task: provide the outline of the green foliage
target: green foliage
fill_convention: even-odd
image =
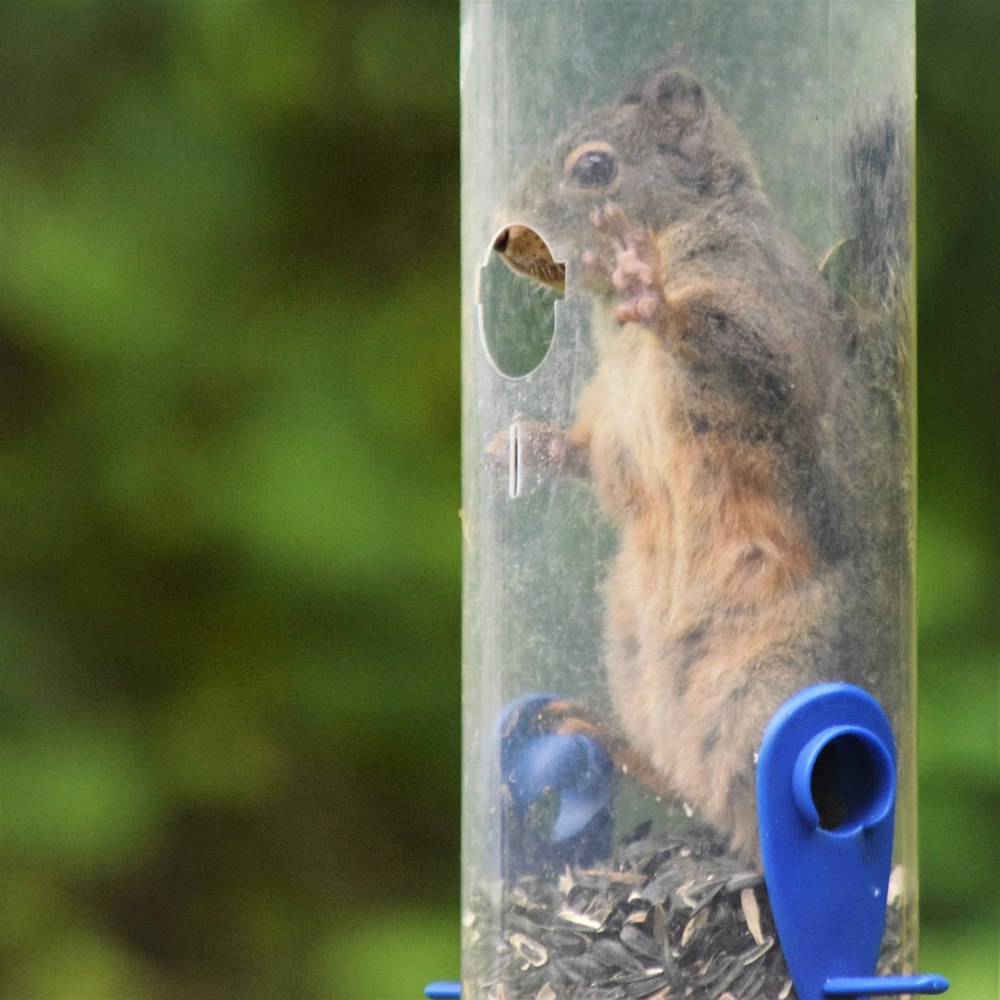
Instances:
[[[20,0],[0,12],[0,176],[4,253],[0,282],[0,500],[6,556],[0,569],[0,994],[14,997],[357,996],[378,994],[380,935],[391,948],[395,994],[418,996],[424,978],[456,971],[459,567],[457,189],[454,9],[371,5],[363,19],[341,4],[159,2],[31,4]],[[368,941],[359,967],[336,942]],[[403,958],[418,946],[425,965]]]
[[[992,278],[1000,250],[1000,203],[983,191],[982,180],[999,176],[1000,142],[989,122],[997,109],[997,89],[990,84],[994,42],[1000,31],[1000,7],[967,0],[952,4],[918,3],[918,164],[920,505],[919,514],[921,907],[924,966],[938,968],[951,976],[956,1000],[1000,997],[1000,909],[996,889],[1000,855],[993,827],[1000,810],[1000,643],[996,627],[995,583],[1000,565],[1000,538],[996,530],[996,497],[1000,495],[998,423],[992,414],[997,382],[996,322],[1000,311],[1000,291]]]
[[[424,980],[457,973],[459,623],[457,11],[454,4],[288,0],[14,0],[0,7],[0,528],[0,995],[20,998],[417,997]],[[993,77],[999,10],[969,1],[921,6],[921,555],[924,964],[954,975],[957,999],[988,1000],[997,955],[998,649],[990,584],[998,563],[995,393],[998,201],[989,194],[999,158]]]

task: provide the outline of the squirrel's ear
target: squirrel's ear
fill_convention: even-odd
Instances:
[[[661,149],[679,153],[686,156],[692,155],[704,140],[706,115],[706,97],[702,85],[691,73],[680,69],[665,69],[656,75],[652,82],[650,96],[656,112]]]

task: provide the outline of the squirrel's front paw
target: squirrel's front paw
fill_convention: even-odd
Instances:
[[[586,451],[577,443],[569,438],[564,430],[540,422],[518,420],[510,427],[497,433],[486,447],[486,458],[488,463],[496,472],[507,471],[511,461],[515,460],[529,468],[543,468],[551,472],[568,472],[575,475],[585,476],[588,472]]]
[[[619,205],[610,202],[592,213],[591,220],[595,227],[611,237],[615,246],[615,263],[608,275],[613,287],[621,295],[616,315],[623,322],[649,322],[654,320],[664,307],[659,250],[650,232],[633,224]]]

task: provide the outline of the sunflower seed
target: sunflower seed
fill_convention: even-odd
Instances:
[[[492,1000],[792,1000],[795,995],[777,942],[763,878],[725,850],[709,831],[697,830],[687,837],[653,835],[643,829],[641,838],[624,841],[609,860],[584,869],[565,869],[561,877],[522,876],[503,888],[503,907],[497,911],[492,888],[473,901],[463,921],[463,959],[467,961],[470,994]],[[905,961],[900,940],[900,904],[891,905],[878,971],[896,972]]]
[[[566,959],[560,963],[562,969],[566,974],[570,981],[575,983],[598,984],[608,979],[608,967],[601,961],[588,953],[582,955]]]
[[[736,893],[741,891],[746,888],[756,888],[762,886],[764,881],[762,876],[758,873],[750,872],[742,872],[730,878],[725,885],[725,891],[728,893]]]
[[[548,952],[540,943],[520,933],[514,933],[509,939],[511,945],[527,965],[533,967],[543,966],[548,960]]]
[[[739,960],[744,966],[748,966],[756,962],[766,954],[770,950],[774,943],[774,938],[768,938],[762,943],[750,949],[739,956]]]
[[[610,938],[602,938],[593,945],[592,954],[610,968],[617,968],[629,972],[643,974],[646,964],[637,958],[618,940]]]
[[[558,913],[559,918],[569,923],[594,930],[600,930],[603,926],[613,911],[613,906],[607,905],[596,905],[592,903],[584,910],[577,910],[567,906],[560,909]]]
[[[654,940],[634,925],[628,923],[620,930],[620,939],[630,950],[635,955],[656,961],[662,959],[662,950]]]
[[[751,934],[755,941],[759,945],[763,944],[764,936],[761,926],[760,908],[753,888],[747,887],[740,892],[741,909]]]
[[[680,943],[682,948],[686,947],[706,923],[710,914],[709,910],[699,910],[687,923],[682,931]]]
[[[580,954],[588,948],[590,943],[588,937],[582,933],[568,930],[550,930],[541,935],[541,941],[546,947],[561,954],[572,955]]]
[[[660,975],[626,984],[625,989],[625,995],[630,998],[646,998],[651,996],[664,988],[668,988],[670,984],[664,976]]]

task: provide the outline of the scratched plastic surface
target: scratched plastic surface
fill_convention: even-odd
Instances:
[[[755,746],[771,713],[800,687],[850,680],[875,695],[891,718],[898,753],[896,834],[881,974],[912,972],[916,957],[912,566],[912,198],[913,4],[905,1],[467,1],[462,3],[463,490],[464,588],[463,996],[492,998],[726,996],[748,999],[792,996],[770,920],[752,811]],[[566,276],[541,267],[546,252],[518,241],[519,225],[537,232]]]

